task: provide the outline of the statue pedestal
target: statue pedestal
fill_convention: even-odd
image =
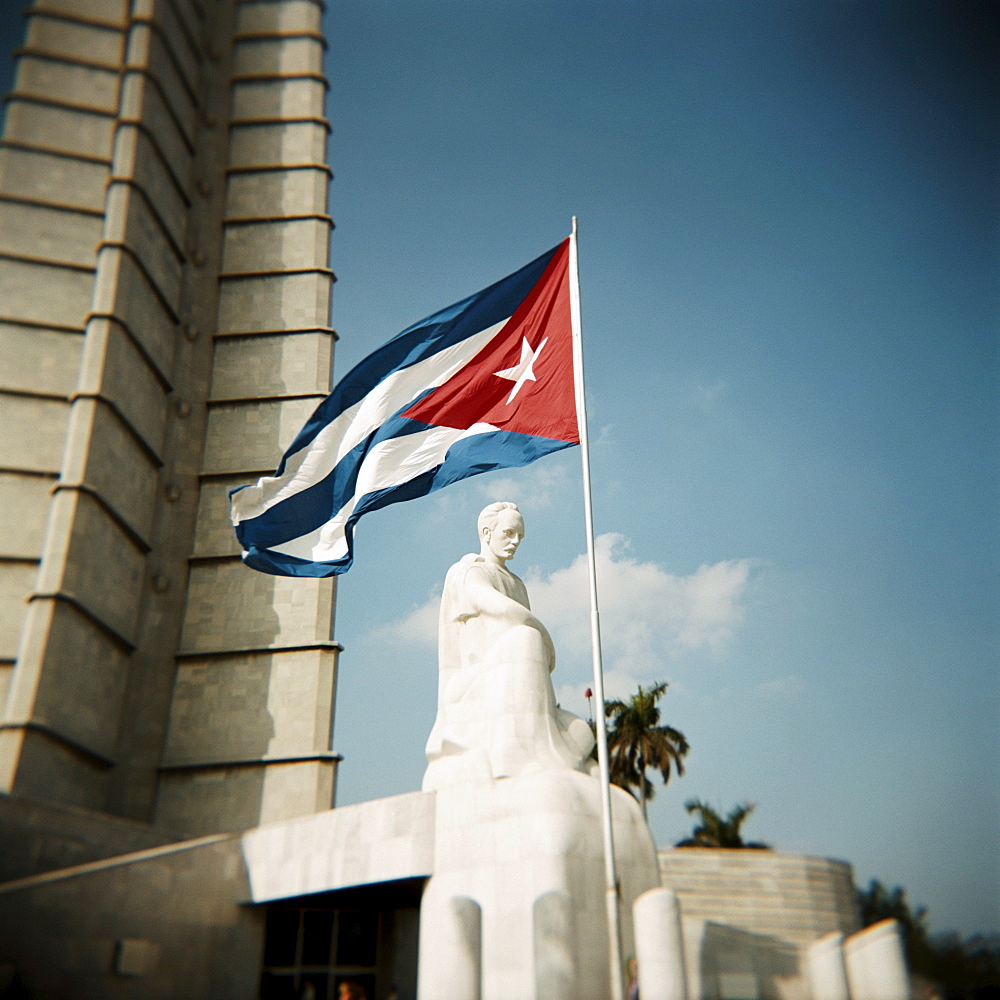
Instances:
[[[605,1000],[610,994],[606,901],[599,779],[578,771],[542,770],[510,778],[458,784],[436,791],[434,873],[427,885],[420,911],[419,1000]],[[660,884],[655,846],[637,803],[625,791],[612,787],[613,832],[621,894],[621,917],[624,957],[633,951],[632,903],[641,893]]]

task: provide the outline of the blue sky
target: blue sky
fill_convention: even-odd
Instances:
[[[405,326],[516,269],[562,239],[577,214],[605,659],[612,696],[665,679],[664,718],[691,740],[686,776],[658,789],[649,817],[657,842],[666,847],[692,828],[682,802],[697,796],[726,809],[747,798],[758,804],[745,832],[780,849],[846,859],[862,885],[875,876],[929,908],[933,930],[1000,931],[1000,693],[998,689],[997,132],[990,26],[972,4],[810,2],[515,0],[501,4],[336,0],[327,10],[333,270],[338,375]],[[582,691],[591,684],[581,558],[584,542],[578,449],[568,449],[525,469],[482,476],[361,521],[355,567],[340,580],[336,636],[343,644],[336,727],[341,804],[418,789],[435,701],[434,603],[447,566],[475,546],[475,516],[487,501],[511,498],[523,507],[528,533],[515,562],[560,650],[554,681],[563,706],[587,714]]]
[[[335,302],[339,374],[404,326],[514,270],[563,237],[577,214],[597,533],[602,542],[602,620],[609,690],[620,697],[640,683],[669,680],[663,715],[692,742],[686,775],[658,792],[650,816],[658,843],[671,844],[691,829],[682,802],[697,795],[725,809],[747,798],[758,804],[746,832],[781,849],[849,859],[861,884],[876,876],[930,908],[934,929],[1000,930],[997,637],[997,153],[983,24],[919,3],[583,3],[333,3],[328,14]],[[528,535],[515,561],[561,650],[554,680],[564,706],[586,713],[582,692],[590,683],[580,557],[584,544],[578,452],[570,449],[524,470],[483,476],[361,522],[356,566],[341,580],[336,635],[344,644],[337,719],[341,803],[418,788],[434,705],[434,601],[447,566],[475,545],[475,515],[488,500],[513,499],[524,508]]]

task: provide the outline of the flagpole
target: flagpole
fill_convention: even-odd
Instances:
[[[596,563],[591,495],[591,483],[584,376],[577,245],[577,218],[572,218],[569,270],[573,353],[576,395],[582,462],[583,490],[589,572],[591,638],[596,708],[596,734],[601,792],[601,805],[605,871],[605,893],[608,923],[611,1000],[624,1000],[620,905],[620,896],[615,860],[610,791],[610,777],[596,574]]]

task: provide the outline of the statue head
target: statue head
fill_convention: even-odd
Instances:
[[[524,535],[524,522],[516,504],[509,502],[496,502],[486,507],[479,515],[477,526],[481,544],[481,555],[501,564],[513,557]]]

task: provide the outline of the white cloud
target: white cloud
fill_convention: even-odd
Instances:
[[[537,462],[526,468],[516,470],[517,476],[502,476],[492,475],[477,481],[478,491],[483,498],[484,504],[500,500],[512,500],[517,503],[517,497],[530,497],[533,511],[552,507],[555,502],[562,501],[573,486],[566,463],[554,462]]]
[[[716,654],[722,651],[744,619],[743,601],[751,568],[748,560],[729,560],[701,566],[687,577],[670,573],[654,562],[641,562],[627,554],[629,542],[618,534],[604,534],[597,539],[596,556],[602,639],[607,670],[648,677],[664,664],[687,650],[704,649]],[[526,581],[534,608],[556,637],[557,646],[576,656],[589,649],[589,588],[586,556],[581,555],[568,567],[546,576],[532,575]]]
[[[590,442],[593,448],[605,447],[610,448],[616,447],[617,441],[614,425],[610,423],[602,425],[595,434],[592,429],[590,432]]]
[[[758,684],[754,689],[756,693],[770,698],[785,697],[790,697],[800,694],[805,691],[806,687],[802,679],[796,674],[789,675]]]
[[[402,618],[373,630],[370,634],[371,638],[388,642],[395,645],[437,646],[438,612],[440,601],[440,590],[433,594],[424,604],[415,607]]]
[[[716,655],[722,653],[742,624],[751,565],[745,558],[705,564],[687,576],[670,573],[657,563],[640,561],[629,554],[627,540],[615,533],[597,538],[596,553],[606,696],[620,699],[635,691],[636,684],[669,677],[685,652],[700,650]],[[582,696],[585,684],[559,684],[560,678],[591,676],[589,576],[585,554],[566,567],[547,574],[531,571],[525,577],[533,609],[552,632],[557,651],[557,695],[566,708],[581,712],[587,708]],[[377,630],[372,637],[398,645],[436,646],[439,591],[399,620]]]
[[[574,671],[584,678],[582,682],[555,684],[556,702],[565,709],[584,718],[591,718],[593,711],[593,700],[589,703],[585,696],[585,690],[593,689],[592,672],[592,659],[587,662],[587,672]],[[626,700],[635,693],[640,682],[648,686],[651,680],[661,680],[660,676],[653,678],[637,677],[619,670],[609,670],[605,667],[603,674],[605,700]],[[556,677],[567,674],[565,661],[562,668],[557,668]],[[670,688],[672,692],[677,691],[678,685],[671,681]]]
[[[718,400],[728,392],[728,385],[724,380],[719,379],[710,385],[698,383],[691,392],[691,399],[700,408],[706,410],[711,409]]]

